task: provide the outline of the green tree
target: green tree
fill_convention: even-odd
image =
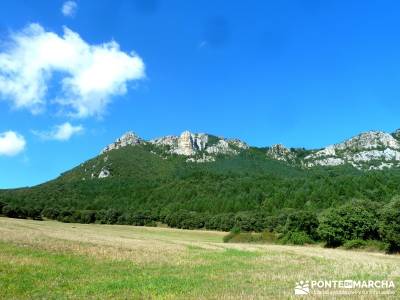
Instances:
[[[388,244],[388,252],[400,252],[400,197],[396,197],[381,210],[381,213],[379,225],[379,231],[381,235],[382,240]]]
[[[318,229],[318,233],[321,239],[325,241],[328,247],[334,247],[342,245],[345,242],[350,240],[361,239],[365,240],[370,239],[379,239],[378,228],[378,217],[377,212],[378,210],[375,204],[368,201],[359,201],[353,201],[340,207],[327,210],[321,217]]]

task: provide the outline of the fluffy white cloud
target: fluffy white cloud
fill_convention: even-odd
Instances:
[[[75,15],[77,8],[77,3],[74,1],[65,1],[63,5],[61,11],[63,15],[69,17],[73,17]]]
[[[65,113],[78,117],[101,115],[111,100],[113,96],[126,94],[127,90],[127,82],[145,78],[144,64],[141,58],[134,53],[126,53],[120,50],[119,45],[114,41],[98,45],[91,45],[86,42],[76,33],[65,27],[63,37],[55,33],[46,31],[38,24],[31,24],[20,32],[12,34],[7,48],[0,55],[0,97],[9,100],[18,108],[27,108],[33,113],[41,112],[48,104],[56,105]],[[60,88],[54,91],[55,96],[49,100],[49,88],[54,86],[54,78],[59,79]]]
[[[24,150],[26,145],[26,142],[23,136],[13,131],[5,131],[7,132],[0,133],[0,157],[1,155],[8,156],[14,156],[18,154]]]
[[[66,141],[70,139],[73,135],[80,133],[85,129],[81,125],[75,126],[72,125],[68,122],[65,123],[60,125],[56,125],[52,130],[48,131],[33,131],[34,134],[42,138],[43,139],[51,140]]]

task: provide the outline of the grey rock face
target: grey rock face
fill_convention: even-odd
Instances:
[[[188,131],[184,131],[180,136],[178,139],[178,143],[177,148],[172,152],[181,155],[190,156],[194,155],[196,152],[201,151],[205,149],[208,141],[208,136],[205,134],[193,134]]]
[[[351,164],[355,167],[361,169],[367,163],[374,161],[381,161],[381,164],[377,167],[373,167],[378,169],[390,166],[393,166],[400,163],[400,142],[388,133],[377,131],[370,131],[368,132],[362,133],[348,140],[341,143],[329,146],[305,157],[305,163],[307,167],[320,166],[333,166],[342,165],[347,163]],[[387,162],[392,162],[390,165]],[[395,164],[393,162],[398,162]]]
[[[104,148],[101,154],[105,153],[109,151],[130,145],[136,145],[148,143],[158,146],[164,146],[168,147],[168,154],[176,154],[189,157],[195,155],[200,152],[204,151],[209,154],[209,156],[205,156],[202,158],[198,158],[188,161],[205,162],[210,161],[213,159],[210,155],[227,154],[236,155],[241,150],[249,148],[247,144],[237,139],[227,139],[219,138],[218,141],[211,144],[209,141],[209,135],[202,133],[192,133],[188,131],[184,131],[180,136],[174,136],[170,135],[154,139],[147,142],[132,132],[127,133],[113,143]]]
[[[110,176],[111,174],[109,170],[107,168],[103,167],[100,172],[98,176],[98,178],[106,178]]]
[[[266,152],[267,157],[293,164],[298,164],[303,167],[309,168],[317,166],[335,166],[349,164],[360,169],[381,169],[395,167],[400,167],[400,129],[391,134],[380,131],[370,131],[360,134],[341,143],[328,146],[320,150],[307,150],[295,151],[287,148],[280,144],[271,146]],[[238,155],[240,152],[249,148],[247,144],[237,139],[227,139],[202,133],[193,133],[185,131],[179,136],[170,135],[148,141],[142,139],[132,132],[128,132],[114,142],[103,149],[102,154],[122,147],[149,144],[160,147],[159,150],[151,150],[152,153],[166,159],[172,154],[182,155],[187,157],[186,161],[191,162],[202,163],[215,161],[217,155]],[[104,178],[110,175],[106,170],[99,174],[99,178]],[[104,162],[107,162],[108,157],[104,157]],[[308,155],[303,157],[308,151]]]
[[[247,150],[245,149],[249,149],[249,146],[244,142],[238,139],[227,139],[226,141],[230,144],[240,149]]]
[[[140,144],[145,142],[139,137],[139,136],[132,132],[128,132],[122,136],[113,143],[105,147],[101,152],[101,154],[112,150],[117,149],[128,146],[128,145],[132,145],[132,146]]]
[[[215,145],[211,146],[206,149],[206,152],[210,154],[230,154],[234,155],[238,154],[238,151],[232,148],[229,143],[228,141],[221,139]]]
[[[293,153],[287,148],[283,145],[281,144],[277,144],[272,146],[267,150],[267,156],[273,159],[284,161],[290,161],[294,159],[295,159],[295,154]]]

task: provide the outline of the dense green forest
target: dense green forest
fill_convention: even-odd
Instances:
[[[400,243],[399,230],[392,223],[400,224],[400,213],[398,196],[400,192],[400,170],[396,169],[381,171],[364,171],[348,166],[306,169],[267,158],[264,149],[251,148],[236,156],[218,156],[215,162],[203,163],[187,163],[183,157],[175,155],[163,156],[163,150],[150,145],[142,145],[114,150],[90,160],[63,174],[57,179],[34,187],[0,191],[0,208],[3,214],[10,217],[39,219],[43,217],[69,222],[145,225],[154,226],[158,221],[173,227],[193,229],[202,228],[221,230],[262,231],[275,232],[288,241],[297,243],[322,240],[329,246],[339,246],[349,241],[366,240],[384,241],[388,251],[396,251]],[[110,177],[101,178],[97,176],[105,166],[111,172]]]

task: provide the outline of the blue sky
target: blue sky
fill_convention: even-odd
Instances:
[[[346,139],[360,132],[373,129],[392,132],[399,127],[400,39],[400,3],[396,1],[250,1],[196,1],[152,0],[76,1],[63,13],[64,1],[15,1],[0,2],[0,73],[0,139],[15,142],[0,157],[0,188],[32,185],[54,178],[64,171],[96,155],[103,147],[128,130],[133,130],[145,139],[179,133],[187,129],[193,132],[206,132],[229,137],[238,137],[255,146],[264,146],[279,143],[295,147],[317,148]],[[46,58],[36,59],[34,50],[40,37],[81,49],[73,60],[63,60],[63,53],[52,46],[46,47]],[[103,50],[111,64],[98,67],[94,56]],[[45,88],[43,93],[35,91],[28,95],[26,86]],[[28,71],[37,66],[37,61],[42,63],[34,77]],[[88,70],[93,82],[82,79]],[[14,69],[3,61],[16,63]],[[22,36],[25,43],[15,41]],[[65,25],[70,34],[64,32]]]

